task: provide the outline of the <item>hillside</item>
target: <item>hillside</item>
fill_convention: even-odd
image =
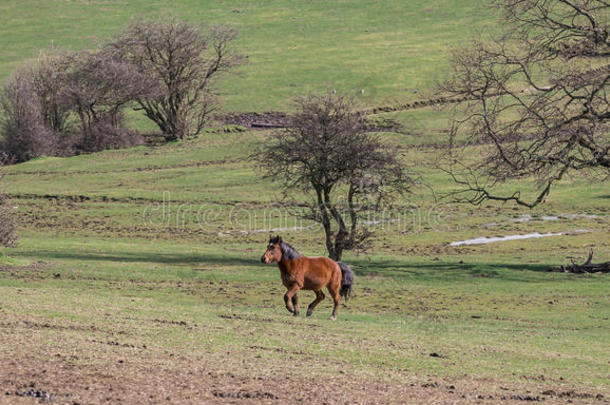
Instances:
[[[386,212],[374,230],[378,234],[370,250],[343,258],[356,269],[356,296],[342,307],[337,324],[327,325],[328,300],[320,305],[312,319],[292,319],[281,305],[282,290],[277,270],[259,264],[269,230],[280,234],[307,255],[324,255],[322,231],[295,217],[294,207],[278,207],[279,191],[260,176],[246,159],[250,148],[265,132],[207,134],[199,140],[152,148],[145,147],[63,159],[43,158],[9,168],[3,183],[17,207],[22,242],[8,253],[22,265],[3,267],[0,279],[0,307],[10,334],[2,340],[36,352],[53,371],[64,364],[55,354],[76,356],[72,362],[83,372],[73,382],[74,375],[35,378],[39,387],[53,393],[99,402],[103,391],[82,392],[84,386],[100,380],[113,387],[118,398],[131,402],[142,372],[169,381],[190,381],[187,376],[157,369],[169,351],[179,358],[166,365],[195,373],[189,390],[172,391],[171,397],[186,401],[194,395],[212,400],[220,392],[229,395],[268,395],[290,401],[302,397],[323,399],[302,381],[298,391],[286,391],[281,378],[252,377],[252,373],[277,374],[279,366],[290,378],[314,380],[317,386],[331,390],[327,380],[347,373],[368,391],[344,390],[329,403],[361,397],[391,403],[407,395],[469,403],[480,395],[496,398],[523,398],[529,392],[573,392],[588,399],[605,394],[605,351],[610,343],[606,315],[610,307],[606,275],[574,275],[546,272],[550,266],[583,260],[591,247],[599,261],[610,257],[608,193],[606,187],[577,180],[558,186],[550,203],[532,213],[501,206],[475,207],[435,204],[430,193],[420,190],[404,211]],[[449,243],[472,238],[534,233],[568,233],[545,238],[453,247]],[[7,384],[18,392],[23,381],[30,381],[34,358],[25,353],[17,355],[22,365]],[[434,155],[431,147],[410,147],[403,137],[385,134],[387,142],[403,142],[406,163]],[[423,177],[439,191],[452,186],[445,177],[428,170]],[[167,384],[143,390],[157,400],[165,399]],[[104,373],[105,377],[89,378],[87,372]],[[241,383],[223,379],[228,375],[237,375]],[[109,349],[105,342],[117,342],[117,349]],[[308,303],[310,294],[303,292],[300,298]],[[220,376],[221,380],[209,380],[208,373]],[[45,332],[46,325],[62,330]],[[560,397],[544,396],[551,403]],[[205,365],[193,370],[193,362]]]
[[[597,261],[610,261],[610,196],[608,185],[577,176],[560,182],[544,205],[532,210],[494,203],[477,207],[438,200],[434,197],[455,187],[447,176],[432,167],[439,143],[445,141],[447,113],[429,107],[378,115],[401,122],[403,131],[381,133],[382,140],[398,151],[421,185],[394,209],[369,220],[376,237],[365,252],[350,252],[343,258],[356,272],[355,295],[341,306],[337,322],[329,322],[330,299],[321,303],[311,318],[294,318],[283,308],[283,289],[277,267],[260,264],[269,232],[279,233],[306,256],[324,256],[323,231],[299,216],[298,206],[284,205],[277,184],[263,178],[248,158],[254,147],[269,135],[269,131],[240,131],[232,127],[211,127],[197,139],[65,158],[40,158],[3,169],[2,187],[13,199],[22,243],[0,257],[0,363],[0,403],[32,403],[37,395],[61,403],[202,403],[404,403],[406,397],[417,403],[521,403],[525,401],[604,403],[609,399],[607,349],[610,345],[608,274],[566,274],[547,271],[552,266],[583,261],[591,248]],[[362,106],[420,97],[444,68],[446,46],[464,41],[472,31],[488,23],[482,2],[426,1],[338,2],[238,1],[211,2],[177,1],[170,8],[160,1],[3,1],[2,6],[0,78],[51,41],[79,48],[110,35],[138,12],[149,16],[170,12],[189,19],[232,23],[242,30],[239,48],[251,56],[249,65],[222,85],[227,109],[242,111],[289,110],[291,96],[330,85],[358,94],[363,87]],[[537,238],[468,245],[451,244],[473,238],[534,234],[544,234]],[[312,292],[300,292],[301,306],[313,300]],[[521,180],[532,190],[533,180]]]
[[[426,1],[384,1],[382,5],[368,1],[321,1],[295,2],[282,0],[264,1],[201,1],[183,0],[171,2],[138,0],[126,2],[113,0],[100,2],[74,1],[11,0],[0,3],[0,35],[3,45],[0,51],[0,83],[23,61],[36,59],[40,50],[51,46],[74,49],[89,48],[117,32],[134,16],[151,17],[173,15],[195,22],[214,24],[229,24],[239,29],[241,33],[237,48],[249,57],[249,64],[223,84],[221,90],[228,111],[252,111],[286,110],[292,98],[307,91],[333,88],[356,95],[362,88],[361,102],[365,105],[376,105],[384,102],[418,97],[413,91],[426,91],[447,65],[445,60],[447,47],[461,43],[476,29],[482,29],[488,24],[491,11],[483,1],[467,1],[449,0],[435,1],[433,5]]]

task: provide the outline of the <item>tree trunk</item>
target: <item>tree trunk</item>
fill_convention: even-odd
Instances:
[[[333,259],[335,261],[340,261],[342,257],[343,248],[341,247],[336,247],[332,253],[329,253],[329,258]]]
[[[318,209],[321,215],[320,222],[322,223],[325,233],[325,241],[326,247],[330,257],[334,256],[335,254],[334,246],[332,240],[332,231],[331,226],[330,217],[323,202],[321,189],[316,188],[317,199],[318,203]]]
[[[329,211],[331,215],[334,219],[337,224],[338,228],[335,238],[333,250],[329,250],[329,257],[337,261],[341,259],[342,253],[346,246],[346,237],[348,236],[348,232],[343,218],[337,209],[333,204],[330,197],[330,188],[324,190],[324,207]]]

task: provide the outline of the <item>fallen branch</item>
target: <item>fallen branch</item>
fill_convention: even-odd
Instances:
[[[572,260],[572,264],[568,266],[563,266],[551,268],[550,267],[549,271],[563,272],[576,273],[594,273],[599,272],[606,273],[610,273],[610,262],[592,264],[593,254],[593,250],[591,249],[588,256],[587,260],[581,265],[576,264]]]

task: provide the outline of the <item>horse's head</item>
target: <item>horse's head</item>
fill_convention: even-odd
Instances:
[[[267,249],[261,258],[261,263],[269,264],[281,261],[282,257],[281,243],[282,241],[281,237],[278,235],[274,237],[270,235],[270,238],[267,247]]]

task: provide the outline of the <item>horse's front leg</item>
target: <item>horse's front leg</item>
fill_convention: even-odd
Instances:
[[[292,313],[296,316],[298,315],[298,307],[296,298],[296,294],[299,289],[300,289],[299,285],[295,283],[289,288],[284,297],[285,304],[288,311]],[[295,306],[294,308],[292,304],[294,302]],[[294,296],[294,300],[293,302],[293,298]]]
[[[294,316],[298,316],[299,314],[298,299],[298,295],[296,292],[292,297],[292,302],[294,311],[293,314]]]

